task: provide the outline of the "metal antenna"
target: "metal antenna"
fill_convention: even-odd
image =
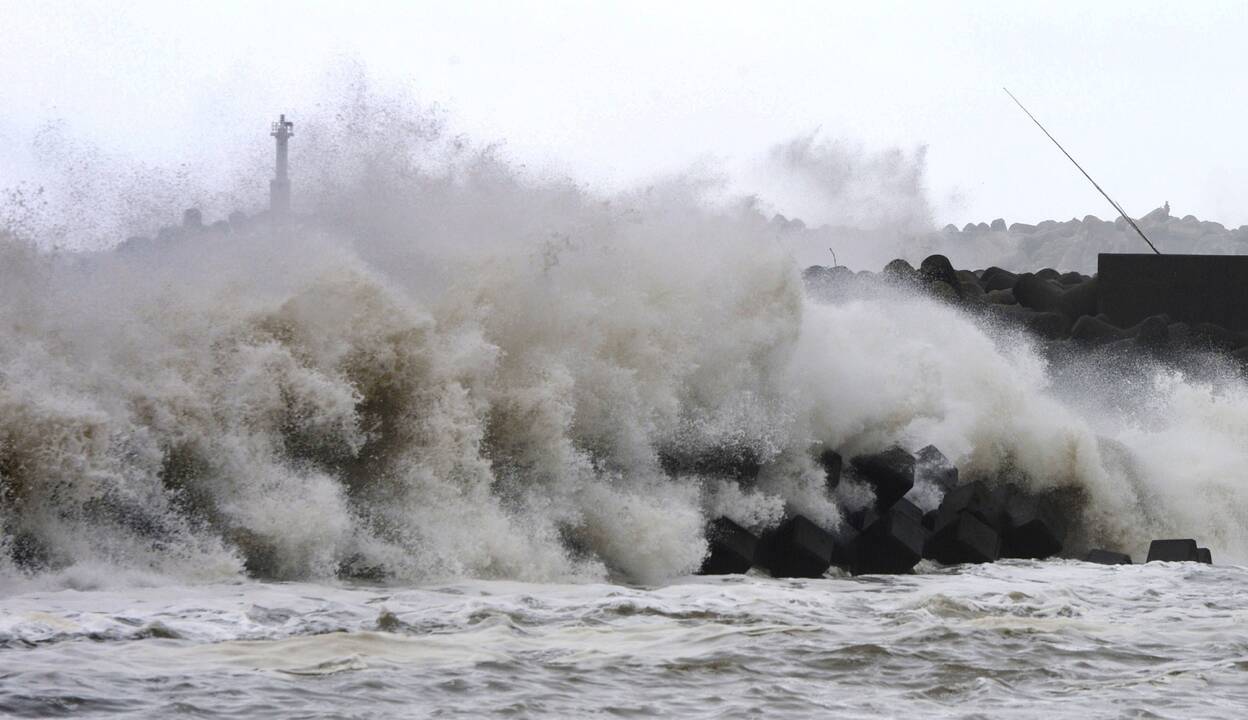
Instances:
[[[832,255],[833,256],[834,266],[839,265],[834,250],[830,247],[829,246],[829,251]]]
[[[1116,210],[1134,229],[1155,253],[1160,256],[1160,252],[1146,236],[1135,222],[1092,178],[1066,150],[1022,104],[1008,89],[1003,87],[1003,89],[1010,97],[1063,153]]]

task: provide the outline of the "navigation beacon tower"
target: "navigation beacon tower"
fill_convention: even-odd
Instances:
[[[289,138],[293,136],[293,122],[287,121],[283,113],[277,122],[272,123],[271,136],[276,139],[276,158],[275,177],[270,183],[270,211],[273,216],[284,217],[289,215],[291,192],[287,169],[287,146]]]

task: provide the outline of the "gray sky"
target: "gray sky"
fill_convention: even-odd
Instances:
[[[209,155],[265,128],[270,116],[283,109],[295,116],[323,97],[327,73],[347,59],[358,60],[380,86],[405,86],[478,142],[502,141],[504,152],[519,161],[610,189],[697,165],[744,177],[770,146],[813,131],[870,149],[928,147],[928,190],[939,223],[987,220],[1033,221],[1113,212],[999,89],[1008,85],[1126,209],[1138,216],[1168,200],[1175,211],[1235,226],[1248,223],[1248,2],[845,3],[660,2],[325,2],[104,3],[0,0],[0,186],[31,175],[30,136],[50,120],[63,119],[68,133],[144,162],[167,164]]]

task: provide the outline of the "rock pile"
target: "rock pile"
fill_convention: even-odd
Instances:
[[[1045,341],[1051,350],[1095,351],[1113,354],[1143,354],[1161,359],[1196,351],[1224,352],[1243,364],[1248,364],[1248,335],[1208,322],[1181,322],[1164,313],[1148,317],[1130,327],[1117,327],[1109,317],[1098,312],[1100,290],[1097,277],[1045,268],[1034,273],[1015,273],[996,267],[972,271],[955,269],[943,254],[926,257],[917,269],[902,259],[893,260],[878,274],[851,271],[844,267],[811,266],[802,273],[809,292],[817,298],[832,299],[869,290],[871,285],[890,284],[914,288],[941,300],[955,304],[983,318],[1015,325]]]
[[[707,530],[710,550],[702,569],[703,574],[739,573],[750,567],[761,567],[776,577],[820,577],[834,564],[854,574],[907,573],[924,557],[947,564],[991,562],[1001,558],[1047,558],[1061,553],[1071,507],[1062,493],[1035,494],[1008,482],[991,488],[979,480],[959,484],[958,470],[935,447],[927,446],[916,456],[899,447],[851,459],[847,481],[872,490],[872,501],[851,511],[839,528],[827,529],[801,515],[794,515],[757,538],[727,518],[716,519]],[[935,485],[945,493],[937,508],[925,513],[910,498],[916,485]],[[828,489],[833,492],[841,483],[842,460],[838,453],[826,451],[819,457],[828,475]]]
[[[776,577],[820,578],[834,565],[855,575],[908,573],[924,558],[945,564],[988,563],[1004,558],[1043,559],[1061,555],[1069,524],[1078,518],[1079,499],[1064,491],[1035,493],[1007,481],[990,486],[980,479],[960,484],[957,469],[937,449],[929,445],[914,456],[898,446],[850,460],[850,481],[874,490],[873,501],[849,512],[841,527],[828,529],[797,513],[758,537],[728,518],[716,518],[707,529],[709,551],[700,572],[709,575],[741,573],[757,567]],[[1148,561],[1212,563],[1209,549],[1197,547],[1195,539],[1153,541],[1148,553]],[[933,483],[945,491],[939,505],[925,514],[909,497],[917,484]],[[828,475],[828,489],[833,492],[841,483],[841,456],[828,450],[820,458]],[[1132,564],[1130,555],[1096,548],[1084,556],[1087,562],[1103,564]]]

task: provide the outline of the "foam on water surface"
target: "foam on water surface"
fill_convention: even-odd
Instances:
[[[961,717],[973,711],[1009,717],[1033,717],[1038,710],[1057,717],[1142,712],[1179,716],[1232,717],[1247,697],[1239,680],[1248,652],[1241,629],[1248,620],[1248,574],[1240,567],[1160,564],[1109,567],[1070,561],[1012,561],[953,570],[930,567],[914,576],[783,581],[753,576],[680,580],[658,587],[473,581],[411,589],[248,583],[108,592],[39,592],[9,597],[0,616],[0,651],[10,669],[0,690],[0,708],[31,716],[70,696],[102,715],[112,710],[151,715],[184,703],[211,717],[242,717],[267,703],[270,717],[363,712],[372,716],[473,716],[507,709],[521,715],[642,712],[714,717],[783,711],[793,716],[919,712],[928,716]]]

